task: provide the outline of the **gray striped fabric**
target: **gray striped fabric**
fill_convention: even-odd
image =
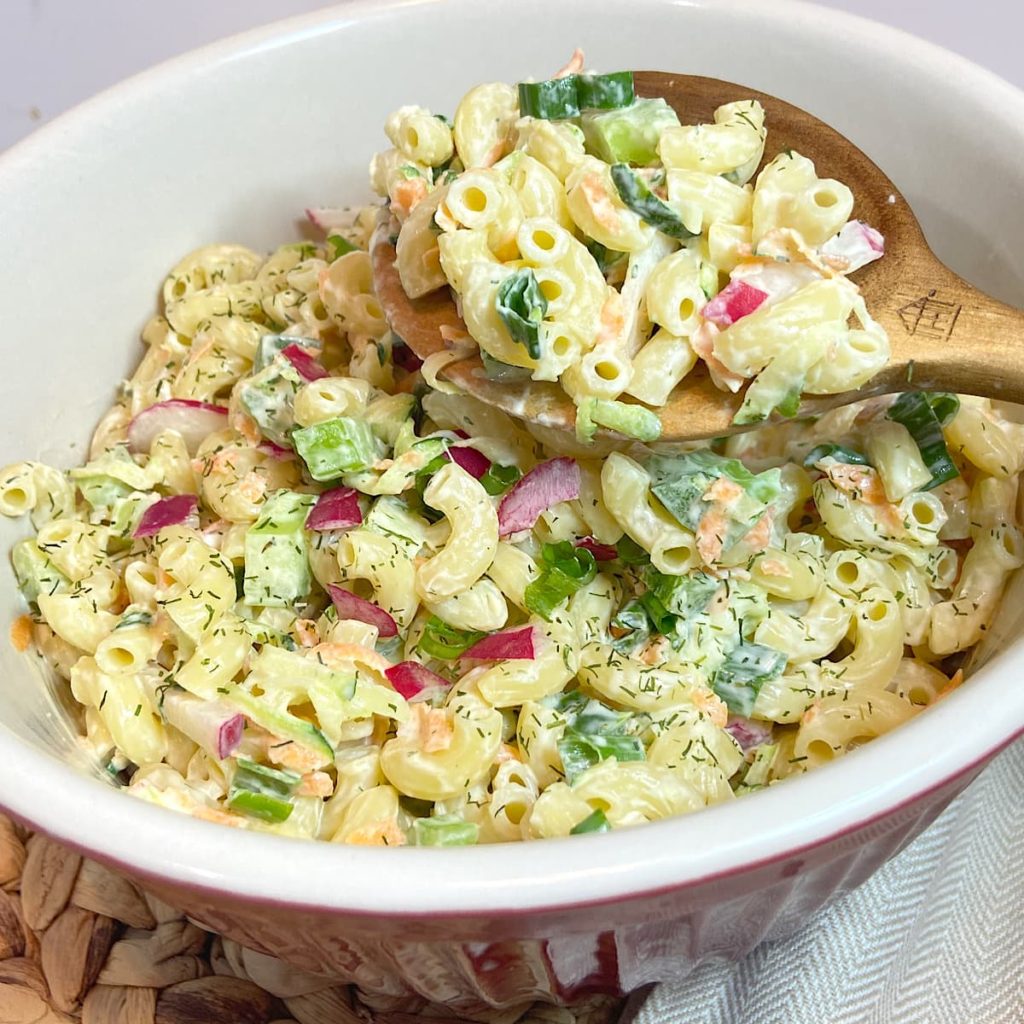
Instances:
[[[765,943],[740,963],[708,962],[681,983],[655,987],[635,1014],[634,1024],[1024,1024],[1024,740],[1003,752],[927,831],[861,887],[821,911],[807,928],[785,940]]]

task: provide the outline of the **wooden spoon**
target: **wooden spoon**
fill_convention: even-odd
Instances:
[[[867,156],[836,130],[799,108],[756,90],[712,78],[639,71],[634,77],[638,96],[664,96],[685,123],[710,123],[719,104],[754,97],[765,107],[768,133],[767,159],[789,148],[813,160],[820,177],[836,177],[852,188],[856,215],[886,236],[886,256],[854,274],[871,314],[888,333],[893,351],[888,366],[860,390],[804,399],[798,415],[810,415],[873,396],[913,389],[946,390],[1024,403],[1024,347],[1016,345],[1016,335],[1024,335],[1024,313],[987,296],[957,276],[934,256],[910,207],[894,185]],[[395,249],[384,232],[377,232],[372,252],[374,284],[391,327],[422,359],[445,348],[440,328],[466,329],[446,288],[414,301],[406,296],[394,265]],[[575,429],[575,405],[557,384],[544,382],[500,383],[486,379],[478,356],[447,365],[441,375],[468,393],[517,417],[566,431]],[[683,380],[660,410],[663,440],[701,439],[752,428],[731,424],[744,396],[721,391],[712,384],[705,371],[696,370]]]

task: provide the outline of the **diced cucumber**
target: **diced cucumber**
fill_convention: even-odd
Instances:
[[[672,107],[662,98],[637,99],[631,106],[605,111],[587,111],[580,117],[588,151],[610,164],[629,163],[642,166],[653,163],[657,156],[657,145],[662,131],[667,127],[679,126],[679,119]]]
[[[289,436],[294,424],[293,404],[295,396],[303,382],[297,371],[287,361],[277,360],[249,378],[238,392],[242,406],[257,424],[265,437],[276,444],[287,447],[291,445]]]
[[[314,480],[325,482],[334,480],[346,474],[368,469],[382,456],[383,448],[368,423],[346,417],[336,418],[293,431],[292,439],[296,449]]]
[[[68,580],[52,563],[43,551],[39,549],[34,540],[26,539],[14,545],[11,554],[13,566],[20,590],[28,603],[35,603],[40,593],[49,595],[65,588],[68,584]]]
[[[315,496],[282,490],[268,498],[257,521],[248,529],[245,539],[245,563],[244,596],[247,603],[260,606],[286,607],[308,596],[311,584],[306,535],[303,528],[308,512],[315,502]]]

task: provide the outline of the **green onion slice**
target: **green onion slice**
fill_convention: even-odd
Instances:
[[[548,303],[532,270],[524,267],[508,277],[500,286],[495,300],[497,312],[514,340],[523,345],[532,358],[539,359],[541,355],[539,327],[547,310]]]
[[[611,826],[604,812],[599,808],[581,821],[569,831],[571,835],[606,832],[611,830]]]
[[[499,465],[493,463],[480,479],[481,484],[489,495],[496,496],[503,494],[522,477],[521,471],[515,465]]]
[[[646,181],[625,163],[616,163],[611,168],[611,175],[622,202],[648,224],[672,238],[683,240],[695,237],[695,233],[686,228],[678,214],[652,192]]]
[[[931,479],[921,490],[929,490],[960,475],[949,454],[942,431],[942,424],[931,402],[932,396],[922,391],[902,394],[887,412],[888,418],[905,426],[917,445],[924,463],[931,474]],[[951,403],[943,401],[939,406],[944,414],[953,415],[949,410]]]
[[[552,613],[560,604],[594,579],[597,570],[595,557],[588,549],[575,547],[570,541],[563,541],[556,544],[545,544],[542,550],[542,560],[544,568],[540,576],[527,586],[524,595],[527,608],[548,621]]]
[[[474,644],[486,635],[482,632],[458,630],[436,616],[431,616],[427,621],[422,635],[417,646],[421,653],[440,660],[453,660],[459,657]]]

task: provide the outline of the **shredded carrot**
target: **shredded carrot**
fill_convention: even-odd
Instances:
[[[23,614],[13,621],[9,632],[11,644],[18,652],[23,653],[28,649],[32,641],[32,622],[28,614]]]

